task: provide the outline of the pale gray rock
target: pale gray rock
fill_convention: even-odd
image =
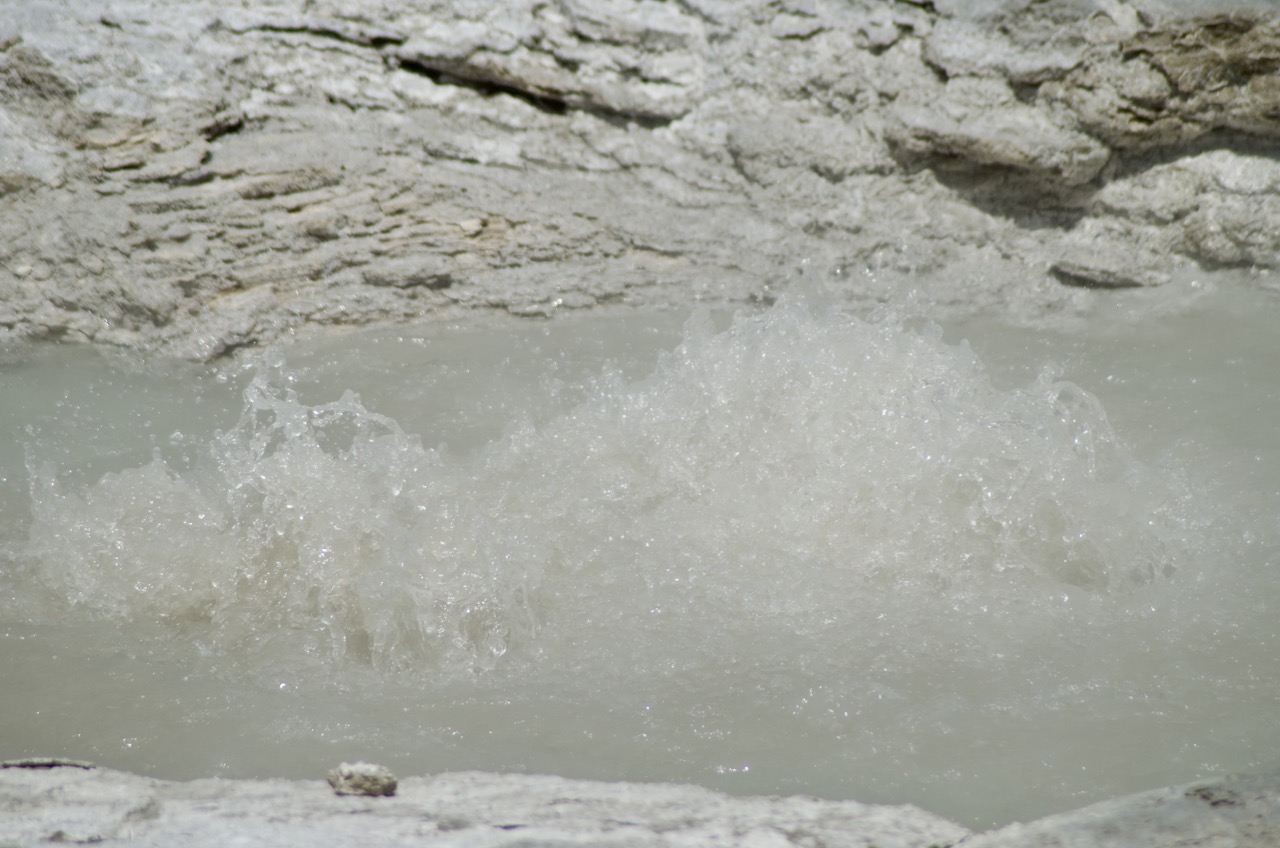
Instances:
[[[894,163],[885,144],[871,133],[863,122],[833,117],[814,107],[780,106],[761,102],[749,110],[736,110],[732,116],[726,115],[727,131],[724,144],[738,171],[751,182],[763,185],[772,185],[794,180],[800,175],[815,175],[835,185],[856,174],[886,174],[894,171]]]
[[[1238,17],[1187,24],[1177,8],[1151,0],[1055,0],[1045,3],[724,2],[720,0],[386,4],[360,0],[266,0],[241,8],[202,0],[160,5],[151,0],[26,0],[0,9],[0,339],[66,339],[207,359],[266,342],[295,328],[406,319],[472,309],[547,316],[568,303],[628,306],[769,301],[809,258],[851,303],[876,303],[904,287],[923,291],[943,310],[1044,314],[1074,297],[1049,268],[1082,252],[1139,257],[1139,267],[1111,271],[1157,281],[1192,261],[1212,267],[1276,264],[1275,192],[1231,187],[1183,165],[1203,157],[1206,132],[1226,159],[1272,163],[1274,23]]]
[[[1209,266],[1250,266],[1270,268],[1280,267],[1280,197],[1273,196],[1260,200],[1255,198],[1229,197],[1209,198],[1180,224],[1181,235],[1176,245],[1182,252],[1196,256]]]
[[[1022,103],[1006,80],[997,77],[957,76],[938,89],[915,90],[897,102],[891,114],[890,141],[908,158],[961,160],[966,166],[997,166],[1013,169],[1044,182],[1074,187],[1092,181],[1107,163],[1111,152],[1090,136],[1059,125],[1047,111]]]
[[[1269,268],[1280,267],[1280,163],[1270,157],[1230,154],[1224,151],[1215,151],[1185,160],[1184,168],[1199,181],[1200,201],[1178,222],[1175,249],[1201,258],[1204,263],[1223,266],[1246,265]]]
[[[150,780],[126,773],[90,768],[52,766],[47,768],[0,767],[0,839],[4,844],[29,845],[52,842],[95,843],[128,837],[133,823],[155,820],[161,811]]]
[[[962,827],[910,806],[878,806],[804,798],[736,798],[693,786],[589,782],[538,776],[458,773],[403,780],[395,797],[336,796],[320,781],[234,781],[211,779],[180,783],[147,779],[113,770],[56,769],[0,769],[0,844],[32,845],[54,841],[189,846],[195,848],[243,844],[326,848],[330,846],[385,845],[493,846],[542,845],[708,846],[713,845],[778,846],[810,844],[889,848],[919,848],[952,844],[968,834]]]
[[[568,107],[645,123],[662,124],[690,111],[704,82],[706,47],[703,21],[671,5],[645,0],[615,0],[608,2],[517,3],[499,4],[473,15],[428,23],[390,52],[397,62],[430,75],[445,75],[483,87],[509,91],[554,109]]]
[[[105,768],[0,768],[0,843],[26,846],[56,842],[205,846],[248,844],[321,848],[362,845],[514,846],[518,845],[751,846],[819,845],[894,848],[1172,848],[1270,848],[1280,841],[1280,774],[1216,778],[1140,793],[977,835],[911,806],[878,806],[810,798],[752,798],[728,796],[698,787],[666,784],[601,783],[542,776],[466,772],[404,779],[394,797],[337,796],[319,781],[209,779],[184,782],[153,780]]]
[[[12,115],[0,103],[0,196],[42,185],[54,188],[62,183],[62,165],[56,153],[50,151],[48,141],[39,140],[27,123]]]
[[[1217,150],[1184,157],[1115,179],[1097,193],[1089,204],[1089,215],[1065,238],[1084,251],[1113,250],[1132,254],[1135,247],[1160,254],[1183,254],[1211,267],[1250,266],[1272,268],[1280,266],[1280,163],[1271,157]]]
[[[949,76],[997,75],[1014,84],[1039,84],[1052,79],[1060,79],[1085,62],[1087,44],[1080,29],[1055,26],[1037,19],[1038,31],[1028,32],[1026,28],[997,28],[973,19],[944,17],[937,21],[925,43],[925,59],[930,65],[942,69]]]
[[[1056,255],[1049,266],[1050,275],[1066,286],[1100,289],[1138,288],[1165,285],[1175,274],[1185,274],[1193,264],[1188,260],[1177,261],[1177,254],[1170,254],[1172,233],[1169,229],[1156,226],[1134,226],[1106,218],[1084,218],[1058,241]]]
[[[995,18],[1024,12],[1033,0],[934,0],[934,6],[943,15],[950,17],[979,20]]]
[[[1174,848],[1269,848],[1280,843],[1280,774],[1226,777],[1161,789],[1095,804],[1076,811],[1047,817],[1031,823],[1013,825],[963,841],[964,848]]]

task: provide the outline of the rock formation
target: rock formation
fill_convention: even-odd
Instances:
[[[32,845],[59,842],[201,846],[244,844],[322,848],[353,845],[544,846],[775,846],[808,845],[893,848],[1068,848],[1162,848],[1173,845],[1272,848],[1280,838],[1280,776],[1224,778],[1146,792],[982,834],[970,834],[960,826],[910,806],[877,806],[809,798],[735,798],[697,787],[662,784],[600,783],[542,776],[459,773],[405,779],[395,797],[336,796],[320,781],[160,781],[116,771],[78,767],[0,768],[0,839],[6,844]]]
[[[145,0],[27,1],[0,11],[0,338],[87,340],[202,359],[272,339],[290,328],[399,319],[463,309],[500,309],[531,315],[611,303],[640,305],[765,300],[808,258],[852,301],[875,302],[902,286],[919,287],[944,308],[1037,312],[1064,307],[1084,287],[1150,286],[1186,269],[1280,265],[1280,76],[1280,23],[1248,9],[1194,20],[1152,0],[935,2],[658,0],[398,4],[349,0],[264,0],[240,7],[204,0],[165,4]]]

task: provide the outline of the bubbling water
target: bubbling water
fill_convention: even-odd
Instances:
[[[528,658],[559,638],[567,651],[598,618],[603,626],[589,641],[614,641],[644,668],[661,662],[671,630],[686,631],[678,644],[715,645],[714,654],[770,634],[819,643],[865,617],[953,613],[978,595],[987,606],[1032,603],[1074,591],[1125,590],[1171,573],[1183,556],[1176,484],[1126,457],[1093,396],[1046,373],[1025,390],[996,391],[971,350],[941,344],[939,329],[911,332],[892,319],[865,321],[833,313],[816,319],[804,304],[789,304],[762,318],[742,319],[723,335],[697,323],[651,378],[629,386],[605,377],[590,400],[542,427],[524,422],[471,463],[450,462],[348,392],[338,401],[311,406],[299,401],[277,354],[246,389],[244,413],[235,428],[216,437],[202,465],[181,476],[159,455],[146,466],[110,474],[83,493],[62,493],[51,469],[38,474],[31,542],[45,585],[73,606],[116,620],[150,619],[204,627],[221,652],[258,651],[264,634],[295,633],[300,649],[332,666],[352,662],[435,677],[490,672],[511,652]]]
[[[445,764],[547,770],[590,776],[694,780],[744,791],[803,791],[880,801],[911,800],[972,821],[1066,806],[1106,788],[1115,759],[1150,756],[1201,766],[1186,742],[1186,690],[1207,682],[1182,640],[1195,629],[1209,525],[1184,478],[1131,456],[1095,396],[1046,369],[1022,388],[998,388],[972,348],[945,343],[937,326],[887,310],[866,319],[811,306],[798,296],[717,332],[708,317],[695,318],[649,376],[635,381],[605,370],[559,411],[528,412],[477,451],[432,447],[349,391],[336,401],[306,403],[281,352],[261,357],[237,422],[192,451],[109,473],[87,486],[67,483],[51,463],[32,463],[32,517],[19,569],[41,600],[7,616],[28,621],[78,620],[155,627],[137,639],[171,648],[182,662],[249,691],[285,678],[308,693],[304,720],[263,722],[244,747],[339,735],[412,772]],[[1142,764],[1117,779],[1124,789],[1156,768]]]

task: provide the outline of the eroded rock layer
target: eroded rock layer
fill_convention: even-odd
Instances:
[[[943,2],[636,0],[487,3],[267,0],[251,3],[29,0],[0,8],[0,338],[72,338],[206,359],[304,325],[352,324],[477,307],[537,315],[607,303],[650,304],[768,299],[804,258],[832,275],[850,300],[880,300],[901,284],[924,287],[941,306],[1032,313],[1068,305],[1081,289],[1159,284],[1187,267],[1274,267],[1280,263],[1280,23],[1254,8],[1199,18],[1149,0]]]

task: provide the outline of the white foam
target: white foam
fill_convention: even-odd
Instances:
[[[383,669],[484,670],[514,645],[537,651],[541,632],[571,630],[570,643],[598,616],[610,633],[632,628],[643,642],[654,620],[709,641],[775,631],[812,635],[877,608],[941,612],[978,594],[989,603],[1031,603],[1078,589],[1095,592],[1141,584],[1175,570],[1181,551],[1177,485],[1125,456],[1093,396],[1047,373],[1022,391],[995,391],[971,350],[942,344],[937,330],[909,331],[891,317],[865,321],[834,313],[815,318],[803,304],[790,303],[761,318],[740,319],[723,335],[697,323],[651,377],[633,385],[604,380],[590,400],[546,425],[518,427],[473,463],[445,461],[389,419],[366,410],[354,393],[313,407],[299,401],[278,358],[251,382],[238,426],[215,439],[201,468],[180,476],[159,456],[146,466],[109,475],[83,493],[62,493],[45,472],[31,536],[46,581],[72,603],[113,618],[211,622],[226,642],[256,641],[263,629],[310,630],[326,662],[363,661]]]

